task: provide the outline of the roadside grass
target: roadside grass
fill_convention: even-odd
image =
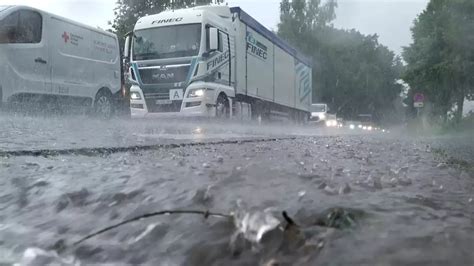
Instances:
[[[444,123],[437,121],[429,121],[425,118],[413,119],[408,122],[406,127],[406,131],[409,135],[414,136],[433,136],[456,135],[456,136],[463,135],[474,135],[474,115],[468,116],[470,117],[463,118],[461,122],[449,121]]]
[[[444,163],[450,167],[455,168],[466,171],[472,175],[474,174],[474,163],[471,163],[465,160],[457,158],[454,157],[449,155],[444,149],[436,148],[432,150],[436,157],[439,161]]]

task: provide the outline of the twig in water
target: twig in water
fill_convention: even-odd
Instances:
[[[179,214],[190,214],[203,215],[206,219],[211,216],[215,217],[228,218],[232,218],[233,216],[225,214],[219,213],[214,213],[209,211],[189,210],[164,210],[166,211],[161,211],[142,215],[126,220],[114,225],[107,227],[89,235],[73,243],[73,246],[76,246],[85,241],[96,236],[104,233],[119,227],[126,224],[143,219],[164,215]]]

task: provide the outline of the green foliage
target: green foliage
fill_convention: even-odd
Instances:
[[[323,5],[320,0],[312,0],[308,1],[302,0],[282,0],[281,5],[281,19],[278,34],[289,42],[297,47],[305,53],[313,57],[313,101],[320,101],[328,103],[333,111],[343,118],[352,119],[361,113],[371,113],[376,119],[385,121],[394,119],[385,115],[393,112],[395,100],[399,97],[402,87],[397,81],[402,71],[401,59],[386,47],[379,44],[377,35],[366,36],[355,30],[343,30],[334,28],[330,23],[335,17],[335,10],[338,4],[334,1],[326,1]]]
[[[156,14],[168,9],[176,8],[174,9],[189,7],[196,5],[202,5],[214,3],[221,3],[223,0],[174,0],[176,1],[168,0],[118,0],[114,12],[115,18],[113,22],[109,22],[117,35],[122,38],[129,32],[131,31],[139,18],[148,15]]]
[[[433,104],[432,115],[443,118],[447,120],[449,110],[456,106],[455,120],[460,121],[462,117],[462,111],[464,99],[473,97],[474,93],[474,40],[474,0],[431,0],[426,9],[417,18],[412,29],[413,43],[404,49],[403,56],[408,65],[403,75],[403,79],[410,85],[411,89],[409,95],[413,95],[415,91],[425,93],[429,101]],[[413,101],[409,99],[410,107]]]

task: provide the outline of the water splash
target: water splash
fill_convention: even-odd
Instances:
[[[280,220],[279,220],[273,216],[269,209],[262,211],[258,210],[249,212],[237,212],[234,214],[235,224],[237,229],[236,234],[238,235],[242,235],[244,238],[252,243],[259,243],[262,238],[264,234],[277,228],[280,224]]]
[[[59,256],[56,252],[52,251],[48,251],[38,248],[27,248],[24,253],[20,263],[13,264],[16,266],[53,265],[70,266],[79,266],[81,265],[79,261],[73,257],[69,257],[65,258]]]

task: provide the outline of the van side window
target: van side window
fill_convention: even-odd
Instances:
[[[19,19],[19,12],[14,12],[6,17],[1,21],[0,22],[0,43],[16,43],[17,35],[17,30]]]
[[[17,43],[22,44],[29,43],[37,43],[41,42],[42,34],[42,17],[38,12],[26,10],[22,10],[13,13],[8,16],[0,22],[0,43]]]
[[[42,16],[38,12],[27,10],[20,11],[19,24],[19,32],[21,33],[18,37],[18,43],[37,43],[41,42],[42,34]]]

